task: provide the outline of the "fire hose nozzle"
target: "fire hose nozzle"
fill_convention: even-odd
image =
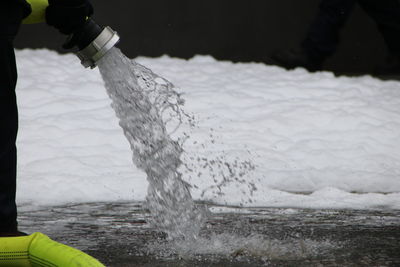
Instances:
[[[93,68],[96,67],[96,63],[113,47],[117,44],[120,38],[118,34],[109,27],[103,27],[97,24],[92,18],[88,17],[85,23],[74,32],[69,37],[63,46],[66,49],[71,49],[78,46],[77,56],[81,59],[82,66]],[[26,0],[32,8],[32,13],[22,21],[26,24],[45,22],[46,9],[49,5],[48,0]]]
[[[113,30],[109,27],[102,27],[100,26],[90,18],[88,18],[87,22],[79,29],[71,35],[67,41],[63,46],[65,49],[69,49],[75,46],[77,46],[79,50],[76,53],[80,60],[82,65],[87,68],[94,68],[97,66],[97,62],[112,48],[119,42],[120,38],[116,31]]]
[[[82,65],[86,68],[90,67],[95,68],[97,64],[96,63],[113,47],[117,44],[120,38],[118,34],[109,27],[107,25],[97,37],[96,39],[91,42],[88,46],[77,52],[77,55],[80,59]]]

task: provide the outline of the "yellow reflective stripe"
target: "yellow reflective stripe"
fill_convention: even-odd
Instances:
[[[31,236],[24,236],[20,237],[0,237],[0,266],[3,267],[32,267],[29,259],[29,254],[28,249],[33,237]]]

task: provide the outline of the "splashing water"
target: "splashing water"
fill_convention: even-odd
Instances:
[[[146,172],[149,185],[146,204],[152,216],[152,224],[173,239],[181,238],[188,239],[196,238],[202,225],[206,218],[205,211],[196,206],[189,191],[189,185],[182,180],[181,175],[177,170],[181,164],[182,145],[177,141],[173,140],[167,130],[167,124],[174,118],[178,118],[177,128],[182,121],[183,112],[181,108],[183,101],[170,82],[162,78],[143,66],[128,58],[117,48],[112,48],[99,62],[98,66],[106,86],[107,92],[112,100],[112,106],[115,111],[125,135],[129,142],[133,153],[133,160],[136,166]]]
[[[316,255],[320,255],[329,251],[340,245],[329,240],[323,240],[317,241],[312,239],[290,238],[283,240],[268,238],[259,234],[251,234],[244,237],[233,233],[225,233],[217,234],[213,233],[207,237],[200,237],[192,242],[177,240],[173,245],[156,242],[147,244],[148,250],[152,253],[162,258],[170,258],[179,254],[179,258],[189,259],[196,255],[211,259],[215,259],[226,257],[232,259],[248,258],[259,259],[266,261],[277,259],[294,260],[303,260]]]

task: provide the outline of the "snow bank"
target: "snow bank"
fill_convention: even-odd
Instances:
[[[384,82],[370,77],[350,78],[343,77],[337,78],[326,72],[311,74],[302,69],[290,71],[260,64],[221,62],[205,56],[198,56],[188,61],[169,57],[136,59],[141,63],[175,84],[184,95],[187,111],[195,116],[198,126],[192,130],[185,126],[177,135],[188,132],[191,136],[186,143],[184,161],[191,171],[183,167],[184,179],[194,186],[192,193],[196,199],[229,205],[318,208],[400,208],[400,83],[393,81]],[[148,190],[145,175],[133,166],[128,143],[125,139],[112,110],[98,70],[84,70],[74,55],[60,55],[48,50],[17,50],[19,77],[17,92],[20,109],[18,202],[22,204],[60,204],[68,202],[143,200]],[[223,166],[217,166],[218,159]]]

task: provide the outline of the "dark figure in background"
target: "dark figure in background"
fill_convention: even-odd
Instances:
[[[24,0],[2,0],[0,11],[0,237],[24,235],[18,231],[17,222],[17,210],[15,201],[16,189],[16,172],[17,158],[16,141],[18,125],[18,115],[15,90],[17,79],[17,75],[16,64],[13,45],[13,41],[17,33],[23,18],[27,17],[31,11],[30,5]],[[93,9],[88,0],[49,0],[49,6],[46,11],[46,20],[48,24],[53,26],[65,34],[70,34],[73,32],[85,22],[87,17],[93,13]]]
[[[375,74],[400,74],[400,4],[399,0],[322,0],[319,7],[319,11],[309,30],[305,39],[302,43],[300,50],[295,50],[283,51],[275,54],[271,58],[274,64],[290,69],[298,67],[303,67],[311,71],[321,70],[324,62],[327,58],[335,53],[339,42],[339,32],[352,12],[356,3],[358,3],[368,15],[374,19],[387,45],[389,53],[385,65],[375,69]]]

